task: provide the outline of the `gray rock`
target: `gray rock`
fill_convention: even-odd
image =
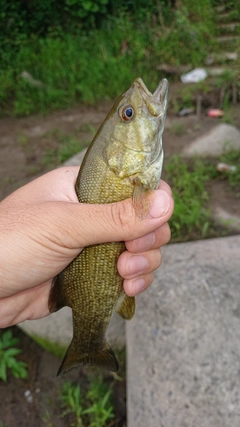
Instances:
[[[226,210],[219,206],[212,211],[212,217],[216,222],[222,226],[224,226],[236,232],[240,232],[240,217],[239,215],[237,216],[230,213],[226,211]]]
[[[127,324],[127,365],[128,427],[210,427],[239,427],[240,423],[240,290],[239,281],[240,259],[240,236],[169,245],[163,248],[163,266],[158,270],[154,284],[137,298],[137,312],[133,320]]]
[[[196,139],[187,147],[183,151],[183,156],[191,156],[195,155],[204,156],[220,156],[224,150],[229,151],[232,149],[240,150],[240,131],[234,126],[227,124],[222,123],[217,125],[208,132],[200,137]]]

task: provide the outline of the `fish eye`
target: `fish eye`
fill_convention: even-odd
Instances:
[[[128,105],[123,108],[122,109],[120,115],[121,118],[125,121],[129,121],[133,118],[134,114],[134,110],[132,106],[130,105]]]

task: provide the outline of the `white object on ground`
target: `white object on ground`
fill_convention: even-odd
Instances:
[[[197,68],[185,74],[182,74],[181,77],[181,81],[184,83],[197,83],[203,80],[207,77],[207,71],[203,68]]]

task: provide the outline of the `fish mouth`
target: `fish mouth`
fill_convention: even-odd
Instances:
[[[133,82],[137,85],[141,92],[148,111],[152,116],[157,117],[161,115],[165,116],[166,114],[168,99],[168,83],[167,79],[165,79],[161,80],[157,88],[153,94],[150,92],[144,83],[141,78],[138,78]]]

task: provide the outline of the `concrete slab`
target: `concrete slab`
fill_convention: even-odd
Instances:
[[[137,298],[137,311],[133,320],[127,323],[127,373],[128,407],[128,427],[210,427],[239,427],[240,421],[240,236],[230,237],[170,245],[163,248],[163,263],[157,274],[153,285]]]
[[[219,156],[225,151],[223,150],[229,151],[232,149],[240,150],[240,131],[234,126],[227,124],[222,123],[217,125],[208,132],[200,137],[196,139],[187,147],[183,151],[183,156],[192,156],[196,155],[203,156]]]
[[[34,339],[34,337],[40,337],[53,343],[63,346],[68,346],[71,341],[73,332],[72,323],[72,309],[65,307],[57,312],[52,314],[49,316],[42,319],[27,321],[18,324],[18,326]],[[107,339],[112,348],[122,350],[125,346],[125,322],[119,315],[114,313],[107,331]]]

